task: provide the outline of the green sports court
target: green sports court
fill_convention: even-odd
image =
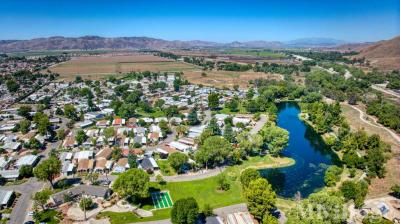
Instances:
[[[172,207],[173,205],[171,198],[168,192],[152,192],[151,195],[155,210],[156,209],[160,209]]]

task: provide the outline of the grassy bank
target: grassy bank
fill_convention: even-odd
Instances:
[[[239,165],[232,166],[225,169],[222,173],[226,175],[229,183],[230,183],[230,189],[226,191],[217,191],[219,175],[205,179],[183,182],[170,182],[162,185],[155,183],[151,183],[151,191],[165,190],[169,192],[174,202],[182,198],[192,197],[196,199],[201,210],[207,204],[213,208],[217,208],[236,204],[244,202],[241,192],[241,185],[238,178],[242,170],[252,167],[257,169],[274,168],[293,165],[295,163],[294,159],[281,157],[275,158],[268,155],[262,157],[258,156],[250,158]],[[154,217],[141,219],[132,213],[123,213],[107,212],[101,213],[103,217],[109,217],[112,224],[120,224],[149,221],[160,220],[169,218],[170,209],[164,209],[160,210],[153,210]],[[285,209],[293,206],[293,201],[282,199],[278,199],[278,207]],[[145,200],[141,206],[144,209],[153,209],[151,199]]]

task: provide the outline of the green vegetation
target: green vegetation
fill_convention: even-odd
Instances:
[[[149,176],[144,170],[133,168],[119,175],[115,181],[112,187],[114,192],[118,193],[119,196],[129,198],[135,200],[141,198],[145,198],[149,196]]]
[[[249,50],[231,49],[233,50],[228,50],[223,53],[235,55],[246,55],[251,56],[264,57],[276,59],[284,58],[286,57],[284,53],[280,52],[276,52],[267,50]]]
[[[161,209],[153,211],[153,216],[149,217],[142,218],[138,216],[131,212],[103,212],[99,214],[99,217],[108,217],[110,220],[111,224],[125,224],[137,222],[143,222],[161,220],[170,218],[171,208],[166,208],[168,209]]]
[[[172,209],[171,214],[171,222],[174,224],[194,224],[196,221],[198,216],[199,208],[197,203],[195,199],[191,197],[187,198],[183,198],[176,201]]]
[[[330,187],[333,186],[340,180],[343,169],[337,166],[334,165],[329,167],[328,168],[325,172],[324,181],[326,185]]]

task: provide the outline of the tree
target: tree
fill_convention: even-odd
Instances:
[[[355,182],[355,181],[345,180],[340,188],[340,190],[344,197],[346,201],[353,200],[356,208],[361,208],[364,202],[364,200],[368,192],[368,184],[364,181]]]
[[[188,158],[189,159],[187,155],[179,152],[176,152],[169,155],[168,160],[169,163],[174,170],[179,173],[184,165],[188,162]]]
[[[367,150],[367,153],[365,162],[368,172],[368,173],[371,177],[375,177],[378,176],[379,178],[383,178],[386,172],[385,167],[386,159],[383,151],[381,147],[377,146]]]
[[[14,80],[11,79],[6,81],[6,86],[9,92],[16,92],[20,87],[18,83]]]
[[[167,136],[165,135],[171,133],[171,130],[169,126],[167,121],[163,120],[161,120],[158,125],[160,128],[163,134],[163,136]]]
[[[92,173],[88,173],[85,177],[85,179],[89,181],[92,185],[98,180],[99,176],[99,175],[98,173],[90,172]]]
[[[194,108],[188,115],[188,124],[191,125],[196,125],[200,123],[200,122],[197,115],[197,112]]]
[[[121,149],[117,147],[118,148],[115,148],[112,152],[111,156],[113,160],[118,161],[122,156],[122,151]]]
[[[230,186],[230,183],[229,183],[227,178],[225,174],[223,173],[219,175],[217,181],[218,190],[226,191],[229,190]]]
[[[221,164],[227,160],[229,155],[232,151],[232,147],[230,143],[225,139],[219,136],[214,136],[207,138],[204,142],[204,143],[196,153],[195,156],[196,161],[200,164],[201,164],[207,168],[208,168],[209,165],[213,166]]]
[[[52,193],[51,189],[44,189],[44,190],[36,192],[33,197],[34,203],[42,208],[42,210],[45,210],[45,206],[50,198],[50,196]]]
[[[296,207],[291,209],[287,214],[288,221],[286,222],[289,224],[301,224],[318,223],[340,224],[345,222],[348,216],[347,206],[343,206],[345,204],[341,196],[335,195],[330,195],[324,192],[320,192],[312,194],[306,199],[300,202]]]
[[[66,137],[66,133],[64,129],[59,129],[58,131],[57,129],[56,136],[58,140],[62,140]]]
[[[86,220],[86,211],[91,209],[93,207],[93,203],[92,199],[87,197],[83,197],[80,201],[79,206],[84,212],[84,220]]]
[[[289,139],[289,135],[288,131],[273,124],[268,125],[268,124],[262,128],[260,133],[263,138],[264,142],[267,144],[269,152],[273,155],[277,155],[286,147],[287,147]]]
[[[119,175],[117,179],[115,180],[113,185],[112,187],[115,192],[118,193],[119,196],[124,197],[130,197],[134,199],[139,198],[144,198],[148,196],[149,184],[150,179],[148,174],[144,171],[140,169],[134,168],[133,168]]]
[[[25,119],[19,122],[19,130],[20,130],[22,134],[24,134],[28,133],[31,125],[31,122],[29,120]]]
[[[80,145],[87,139],[87,137],[85,133],[81,128],[77,133],[75,137],[75,139],[79,146]]]
[[[32,166],[28,165],[22,165],[19,170],[19,175],[23,178],[28,178],[33,176],[33,170]]]
[[[330,187],[333,186],[340,180],[343,169],[335,165],[329,167],[328,168],[325,172],[324,181],[326,185]]]
[[[178,136],[183,136],[189,131],[189,127],[185,125],[180,125],[176,127],[175,130],[177,132]]]
[[[131,154],[128,155],[128,163],[130,168],[137,168],[137,157],[136,155],[131,153]]]
[[[73,120],[77,120],[78,119],[78,115],[76,110],[74,106],[75,105],[70,104],[66,104],[65,106],[64,104],[64,115],[68,118]]]
[[[115,131],[114,127],[109,127],[105,129],[104,129],[103,133],[106,139],[108,140],[110,138],[115,136]]]
[[[220,97],[218,93],[210,93],[208,96],[208,105],[211,110],[215,110],[218,109],[219,105],[219,97]]]
[[[257,179],[261,177],[259,173],[256,169],[252,168],[248,168],[244,170],[243,170],[240,176],[240,181],[242,185],[243,188],[247,188],[249,186],[250,182]]]
[[[225,127],[223,137],[229,141],[230,143],[234,143],[235,141],[235,136],[231,125],[229,124],[227,125],[225,125]]]
[[[43,135],[48,134],[46,133],[50,130],[51,124],[47,115],[41,112],[38,112],[34,115],[33,120],[37,125],[38,132]]]
[[[191,197],[190,198],[186,198],[180,199],[175,202],[171,211],[171,222],[174,224],[194,224],[196,221],[198,215],[199,209],[198,205],[195,199]]]
[[[54,178],[60,174],[61,166],[61,162],[55,157],[50,157],[49,159],[45,160],[38,165],[34,170],[34,176],[38,178],[40,180],[45,180],[49,181],[52,187],[53,188],[54,188],[53,181]]]
[[[391,189],[392,193],[395,197],[400,198],[400,185],[397,184],[391,187]]]
[[[18,107],[17,113],[18,115],[23,117],[27,119],[31,119],[31,114],[30,114],[32,111],[32,107],[30,106],[26,106],[25,105],[21,106],[19,109]]]
[[[263,218],[262,220],[262,224],[279,224],[279,223],[278,219],[270,214],[266,214]]]
[[[216,118],[214,117],[212,118],[211,119],[207,127],[207,129],[211,130],[212,134],[215,135],[221,135],[221,131],[217,122]]]
[[[270,211],[275,208],[276,199],[276,195],[271,186],[266,179],[262,178],[257,178],[259,179],[254,180],[249,183],[248,187],[243,189],[243,195],[246,200],[249,211],[257,220],[262,220],[267,213],[268,215]]]

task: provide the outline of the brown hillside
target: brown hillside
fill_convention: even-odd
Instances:
[[[364,57],[369,60],[372,65],[384,70],[400,69],[400,36],[399,36],[392,39],[384,41],[380,41],[372,45],[361,48],[359,55],[356,56],[359,58]]]

